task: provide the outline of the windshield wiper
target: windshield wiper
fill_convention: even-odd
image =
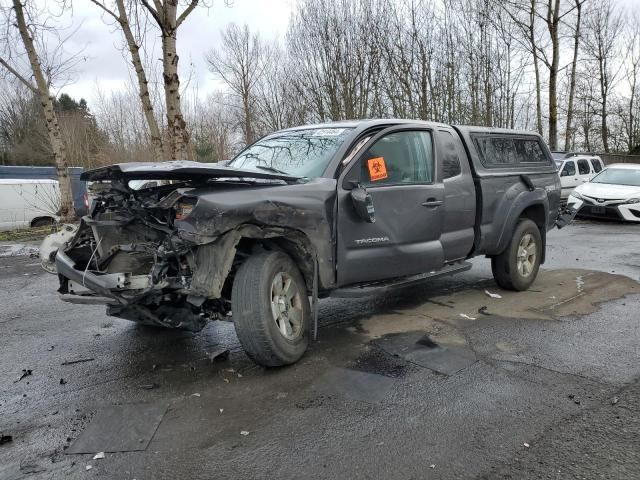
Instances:
[[[261,165],[255,165],[255,168],[272,172],[272,173],[276,173],[286,175],[291,175],[291,174],[285,171],[277,169],[277,168],[271,166]]]

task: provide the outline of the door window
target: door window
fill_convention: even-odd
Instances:
[[[439,138],[441,139],[442,153],[442,179],[445,179],[457,176],[461,173],[461,165],[460,160],[453,135],[449,131],[439,130]]]
[[[586,175],[590,173],[590,167],[588,161],[584,159],[582,159],[577,161],[579,174],[584,175]]]
[[[574,162],[572,161],[567,161],[565,164],[561,173],[561,176],[572,176],[576,174],[576,167]]]
[[[596,173],[600,172],[602,170],[602,166],[599,159],[591,159],[591,163],[593,168],[593,171]]]
[[[431,133],[424,131],[403,131],[389,134],[381,138],[368,149],[363,156],[360,168],[360,182],[366,186],[420,183],[432,183],[434,178],[434,158]]]

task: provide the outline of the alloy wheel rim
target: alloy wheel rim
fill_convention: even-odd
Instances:
[[[527,277],[532,274],[536,262],[537,254],[537,246],[535,240],[531,234],[525,234],[521,239],[518,246],[517,257],[517,272],[523,277]]]
[[[289,341],[293,341],[299,338],[302,334],[303,315],[302,300],[300,292],[296,283],[290,275],[284,272],[279,272],[273,278],[271,286],[271,308],[272,316],[278,330],[283,337]]]

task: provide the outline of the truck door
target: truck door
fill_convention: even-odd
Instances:
[[[337,275],[339,286],[422,273],[440,269],[444,263],[443,247],[440,240],[444,197],[444,185],[437,181],[435,154],[436,150],[432,130],[417,126],[406,125],[386,129],[372,137],[348,164],[338,181]],[[366,218],[355,209],[354,193],[363,193],[365,188],[376,219]]]
[[[438,158],[439,173],[438,178],[442,179],[445,191],[441,237],[446,262],[464,259],[472,250],[475,238],[474,228],[476,215],[476,206],[475,187],[466,155],[459,137],[451,129],[437,128],[436,134],[438,141]]]

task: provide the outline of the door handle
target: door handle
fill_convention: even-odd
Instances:
[[[435,198],[428,198],[426,202],[422,203],[422,206],[428,207],[432,207],[430,208],[441,206],[443,203],[444,202],[440,200],[436,200]]]

